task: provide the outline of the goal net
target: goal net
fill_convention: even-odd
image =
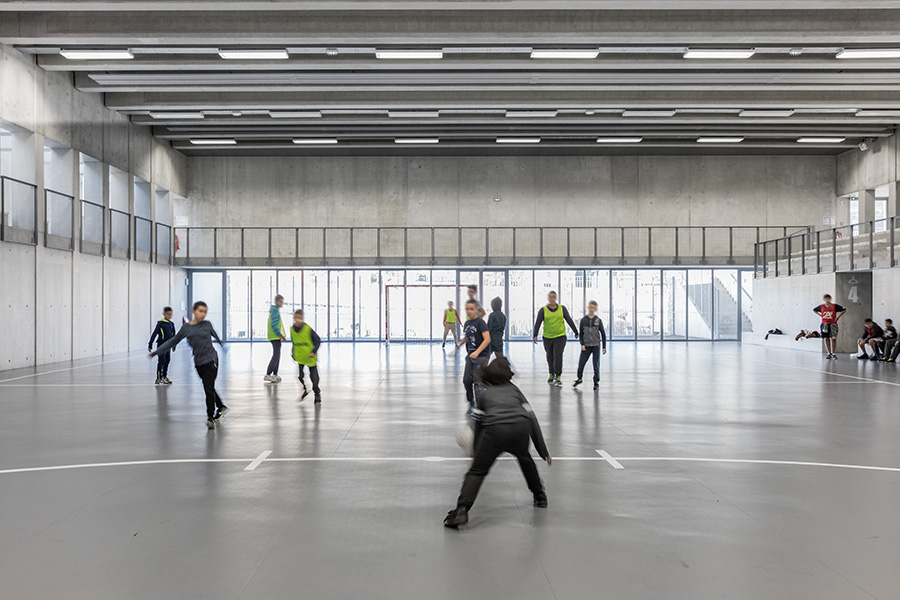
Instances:
[[[459,304],[466,296],[465,291],[469,284],[386,284],[384,288],[385,316],[385,342],[389,344],[393,342],[426,343],[442,339],[444,330],[443,320],[448,301],[452,301],[460,316],[456,327],[461,327],[464,320],[464,311]]]

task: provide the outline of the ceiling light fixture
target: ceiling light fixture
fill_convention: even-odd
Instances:
[[[601,137],[596,140],[597,143],[620,144],[627,144],[638,143],[642,142],[643,138],[641,137]]]
[[[675,110],[663,110],[641,109],[636,110],[625,110],[621,113],[623,117],[647,117],[654,118],[658,117],[663,118],[671,117],[675,116],[676,112]]]
[[[698,143],[719,143],[726,144],[739,143],[745,140],[743,137],[700,137],[696,139]]]
[[[298,119],[319,118],[322,116],[320,111],[269,111],[269,117],[277,119]]]
[[[439,59],[443,57],[443,50],[378,50],[376,53],[376,58],[381,59],[409,59],[416,60]]]
[[[755,54],[755,50],[749,49],[688,49],[682,56],[687,59],[745,59],[749,58]]]
[[[789,117],[794,114],[794,110],[767,110],[764,109],[760,110],[744,110],[739,113],[739,117],[757,117],[764,118],[771,117],[776,118]]]
[[[900,48],[885,48],[883,49],[843,49],[836,54],[836,58],[841,59],[864,59],[895,58],[900,58]]]
[[[233,139],[191,139],[190,143],[194,145],[235,145],[237,142]]]
[[[855,113],[855,116],[860,117],[900,117],[900,110],[873,110],[861,109]]]
[[[292,142],[299,145],[310,145],[333,144],[337,144],[338,140],[335,138],[304,138],[302,139],[293,139]]]
[[[532,59],[595,59],[599,54],[599,50],[589,49],[538,49],[532,51],[530,55]]]
[[[265,60],[286,59],[290,57],[286,49],[250,49],[248,50],[219,50],[218,53],[221,58],[232,60],[249,60],[258,59]]]
[[[202,112],[167,112],[157,113],[151,112],[150,117],[154,119],[201,119],[206,118]]]
[[[540,137],[510,137],[508,138],[497,138],[495,142],[499,143],[522,144],[534,144],[542,142]]]
[[[554,110],[508,110],[505,114],[506,117],[517,118],[552,118],[557,116],[558,111]]]
[[[438,118],[440,115],[439,111],[389,111],[388,116],[392,118]]]
[[[131,51],[127,49],[118,49],[114,50],[110,49],[64,49],[59,52],[64,58],[74,60],[124,60],[133,59],[134,57]]]
[[[802,137],[797,140],[798,144],[799,143],[831,144],[844,142],[847,139],[844,137]]]
[[[439,143],[439,138],[397,138],[393,141],[398,144],[435,144]]]

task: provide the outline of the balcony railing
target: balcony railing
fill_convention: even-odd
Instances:
[[[811,231],[807,226],[771,227],[738,226],[732,227],[666,227],[464,227],[460,228],[440,227],[322,227],[207,227],[175,228],[175,265],[182,266],[411,266],[552,265],[754,265],[754,249],[759,242],[776,235],[785,236]]]
[[[757,245],[755,265],[755,273],[758,278],[787,276],[805,274],[885,268],[896,266],[900,257],[900,232],[900,216],[857,224],[812,232],[801,232],[761,242]]]

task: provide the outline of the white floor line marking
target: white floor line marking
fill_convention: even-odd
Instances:
[[[607,462],[615,469],[624,469],[623,465],[619,461],[614,458],[606,451],[601,449],[597,449],[596,452]]]
[[[266,451],[254,459],[248,458],[213,458],[169,459],[79,464],[38,467],[31,467],[0,470],[0,475],[22,473],[94,468],[148,465],[235,463],[275,462],[312,463],[352,462],[471,462],[471,457],[439,457],[435,456],[417,457],[288,457],[268,458],[270,451]],[[694,462],[757,465],[820,467],[900,473],[900,467],[889,467],[834,463],[756,459],[700,458],[694,457],[620,457],[614,458],[602,450],[597,450],[598,456],[555,457],[553,461],[586,462],[605,462],[617,469],[624,469],[622,462]],[[502,456],[499,460],[509,461],[516,460],[513,456]]]
[[[900,383],[892,382],[843,374],[823,370],[784,364],[782,363],[777,363],[755,359],[749,359],[757,362],[767,364],[808,371],[852,379],[867,382],[896,386],[900,387]]]
[[[12,381],[15,381],[43,375],[56,373],[80,369],[104,365],[107,364],[124,361],[132,359],[136,357],[127,357],[124,358],[109,360],[97,363],[66,368],[47,371],[20,376],[2,380],[0,380],[0,384]]]
[[[259,454],[244,470],[247,471],[253,471],[272,454],[273,451],[268,450]]]

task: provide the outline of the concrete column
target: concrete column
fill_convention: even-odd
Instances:
[[[863,223],[875,220],[875,195],[874,190],[861,190],[858,195],[859,201],[859,222]]]
[[[887,216],[888,218],[900,216],[900,182],[893,182],[888,185],[888,189]]]

